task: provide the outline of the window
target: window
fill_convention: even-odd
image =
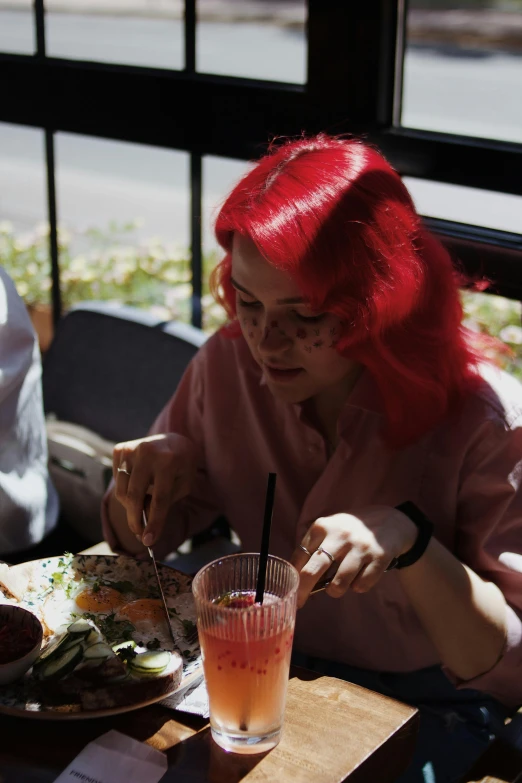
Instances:
[[[422,215],[477,226],[481,226],[507,232],[522,234],[522,197],[487,190],[455,185],[411,177],[402,178],[414,201],[417,211]]]
[[[0,33],[1,122],[30,129],[43,139],[55,317],[59,318],[64,269],[60,270],[58,227],[62,220],[132,220],[141,209],[152,226],[165,218],[179,243],[191,246],[191,322],[200,326],[206,318],[203,278],[209,247],[208,209],[215,196],[222,198],[234,171],[226,161],[236,160],[238,169],[260,155],[274,135],[291,136],[320,131],[361,134],[378,145],[406,180],[427,221],[471,272],[479,268],[496,281],[496,293],[522,299],[522,247],[517,214],[522,185],[520,1],[512,0],[507,11],[485,0],[410,0],[407,13],[405,0],[340,3],[334,0],[226,0],[146,0],[134,0],[130,13],[115,17],[113,1],[86,0],[72,30],[66,1],[47,0],[46,22],[41,0],[35,0],[34,23],[25,8],[27,40],[37,44],[14,43],[23,33]],[[16,206],[15,191],[2,199],[0,221]],[[132,173],[121,169],[120,154],[129,149]],[[184,176],[189,185],[182,203],[177,201]],[[152,161],[184,159],[182,168]],[[473,39],[473,24],[488,33]],[[87,214],[77,207],[84,199],[89,201]],[[27,186],[27,205],[37,192]],[[460,12],[468,27],[454,23]],[[135,242],[141,243],[140,229],[135,229]],[[100,156],[94,149],[115,150]]]
[[[183,10],[182,0],[169,0],[168,4],[153,0],[142,0],[129,4],[113,2],[76,4],[75,0],[66,0],[55,10],[51,1],[46,18],[47,53],[53,57],[109,63],[116,63],[161,68],[182,69],[184,62]]]
[[[229,4],[225,13],[218,3],[198,2],[198,15],[196,45],[196,56],[197,70],[205,73],[301,84],[306,83],[306,62],[307,56],[306,33],[306,3],[302,0],[291,3],[277,1],[261,3],[257,0],[244,0],[240,3]]]
[[[15,6],[5,0],[0,0],[0,51],[21,54],[33,55],[35,48],[35,36],[32,5],[31,0],[19,0]]]
[[[62,298],[64,307],[89,299],[108,300],[149,308],[164,320],[190,321],[190,265],[188,167],[188,153],[69,134],[56,134],[56,180]]]
[[[235,184],[246,172],[249,166],[247,162],[226,158],[220,158],[206,155],[203,159],[202,241],[203,249],[203,328],[207,331],[212,332],[225,321],[224,311],[214,300],[208,289],[208,277],[211,270],[222,257],[223,253],[214,236],[214,224],[220,207]]]
[[[475,1],[467,2],[427,2],[423,0],[412,0],[408,7],[402,115],[401,122],[408,127],[522,143],[522,4]]]

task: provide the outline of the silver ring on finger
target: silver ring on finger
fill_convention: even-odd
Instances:
[[[319,554],[323,553],[324,554],[330,559],[331,563],[335,563],[335,559],[332,554],[320,546],[316,551],[315,554]]]
[[[131,476],[131,472],[129,471],[127,467],[127,463],[125,461],[121,463],[121,464],[117,469],[117,473],[122,473],[130,477]]]
[[[311,557],[313,553],[303,545],[299,543],[298,548],[299,548],[307,555],[310,557]]]

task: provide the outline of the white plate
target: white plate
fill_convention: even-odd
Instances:
[[[42,705],[31,692],[32,677],[30,672],[19,683],[0,687],[0,713],[21,717],[51,720],[71,720],[104,717],[131,711],[160,701],[194,683],[202,675],[202,664],[199,643],[188,645],[181,623],[173,621],[172,626],[178,646],[183,656],[183,675],[181,685],[151,699],[117,707],[97,710],[85,710],[80,706],[69,712],[64,711],[60,708]],[[101,569],[105,578],[114,570],[121,579],[122,573],[129,576],[129,580],[141,590],[154,591],[156,582],[152,563],[122,556],[85,554],[81,555],[46,558],[32,562],[31,585],[38,585],[37,591],[30,589],[18,604],[35,613],[40,619],[44,602],[55,588],[56,580],[52,574],[61,573],[68,575],[73,573],[87,581],[96,579],[97,570]],[[158,562],[158,570],[168,604],[176,606],[179,598],[180,612],[184,619],[196,622],[196,612],[191,590],[192,578]],[[0,602],[14,603],[9,595],[4,595],[0,588]],[[13,571],[17,569],[27,569],[27,563],[12,567]]]

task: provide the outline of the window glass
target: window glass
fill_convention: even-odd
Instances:
[[[106,300],[147,308],[165,320],[175,319],[189,322],[191,314],[191,283],[189,243],[189,201],[188,154],[180,152],[69,134],[56,134],[56,183],[58,220],[61,231],[60,261],[62,293],[65,308],[76,302],[89,299]]]
[[[42,130],[0,123],[0,263],[13,280],[19,293],[26,303],[38,331],[42,330],[41,346],[45,350],[51,339],[51,312],[50,307],[51,287],[49,243],[49,230],[47,218],[47,207],[44,144],[44,134]]]
[[[409,127],[507,141],[522,142],[522,2],[516,0],[409,0],[407,18],[401,125]]]
[[[33,54],[35,50],[35,35],[32,2],[28,0],[17,0],[13,4],[12,0],[0,0],[0,52],[23,54]]]
[[[411,177],[404,177],[403,180],[411,195],[420,214],[426,216],[522,234],[522,197],[514,195],[443,183]]]
[[[225,3],[220,0],[197,0],[196,59],[197,70],[201,72],[300,84],[306,83],[307,75],[306,69],[307,49],[306,25],[307,7],[306,0],[272,0],[268,2],[261,0],[247,0]]]
[[[202,301],[203,317],[203,329],[208,332],[212,332],[226,320],[226,316],[223,310],[215,301],[209,292],[208,281],[210,272],[223,255],[223,251],[218,244],[214,235],[214,225],[220,208],[232,188],[251,166],[249,162],[232,159],[210,156],[204,156],[202,170],[203,188],[203,228],[202,232],[203,254],[203,297]]]
[[[508,350],[506,351],[500,346],[496,348],[492,346],[488,351],[491,357],[504,369],[522,381],[522,351],[521,302],[486,293],[464,291],[462,295],[465,317],[464,324],[476,332],[485,332],[499,339]]]
[[[131,0],[123,4],[118,0],[95,0],[85,3],[79,3],[74,0],[46,0],[46,47],[48,56],[83,60],[175,69],[184,68],[184,43],[183,0]]]

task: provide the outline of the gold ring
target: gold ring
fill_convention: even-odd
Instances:
[[[331,563],[335,563],[335,559],[330,552],[321,547],[320,547],[316,550],[315,554],[319,554],[323,553],[330,559]]]
[[[297,546],[306,554],[310,557],[312,556],[312,552],[309,551],[304,545],[300,544]]]

